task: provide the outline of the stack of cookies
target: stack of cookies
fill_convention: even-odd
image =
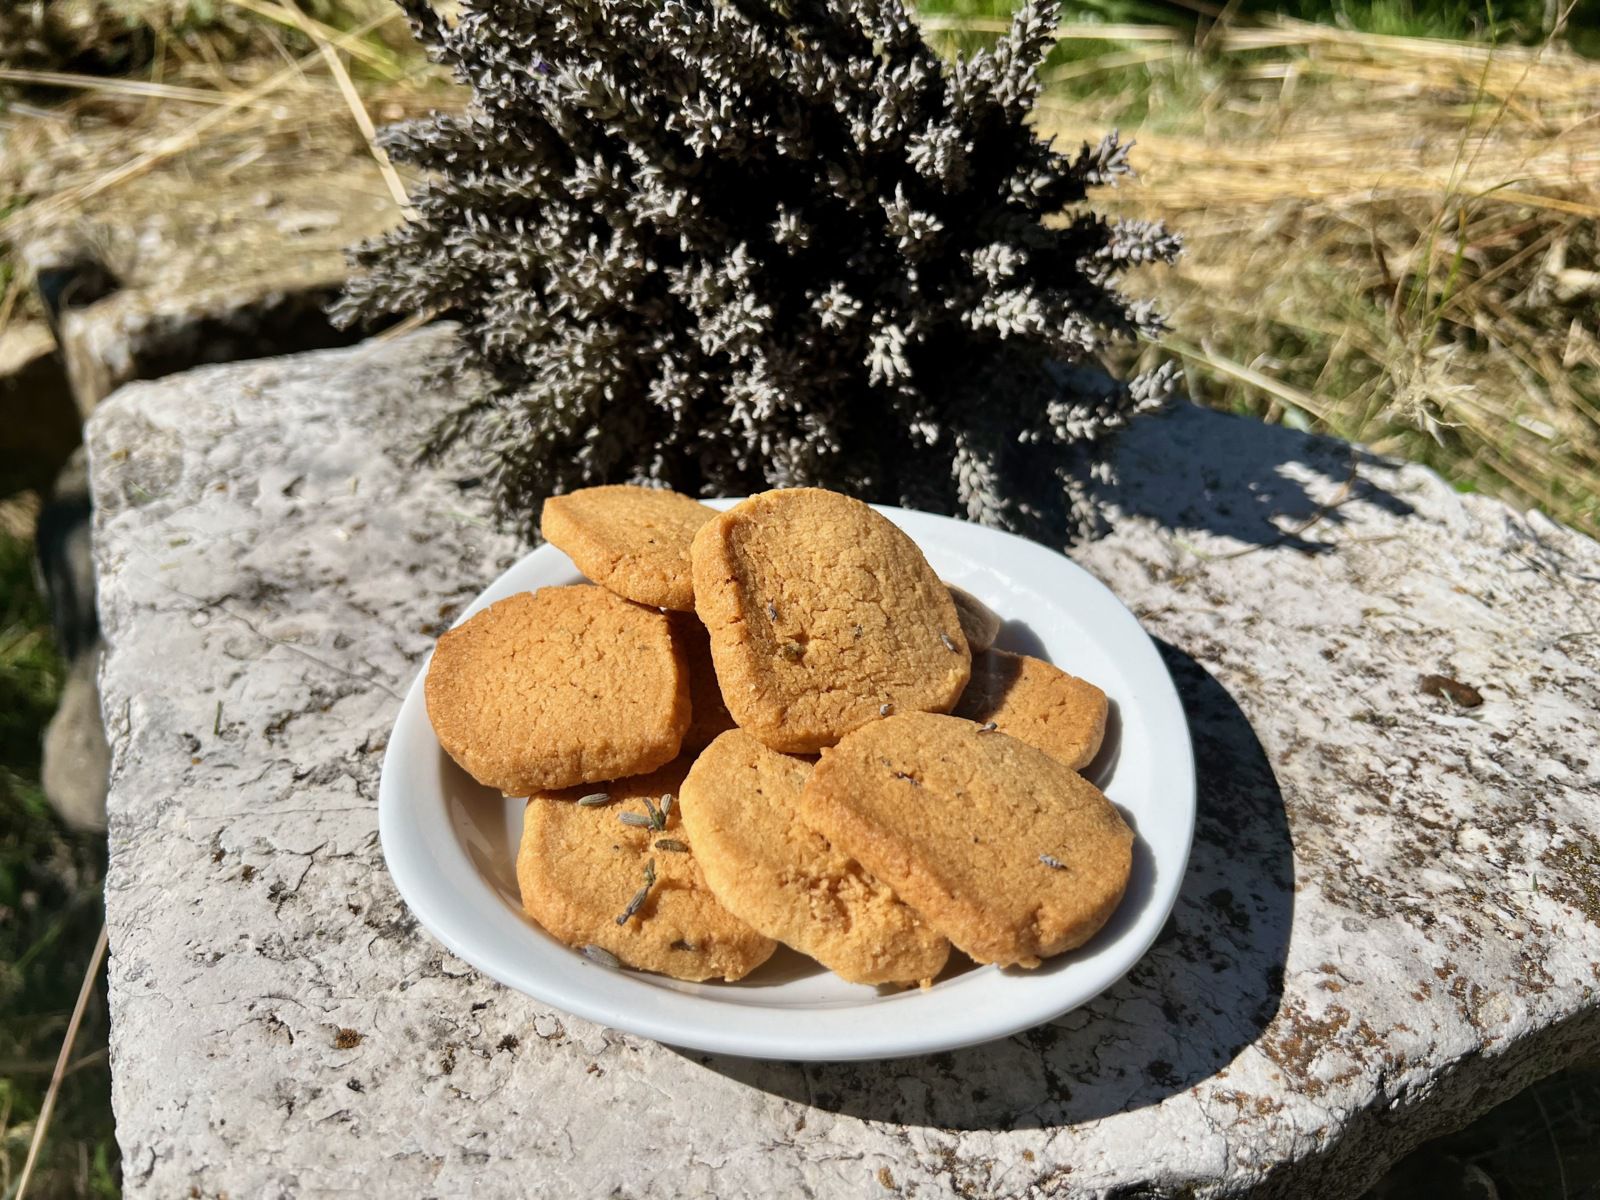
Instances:
[[[424,684],[428,713],[443,748],[479,782],[528,800],[517,870],[525,911],[552,935],[597,960],[692,980],[744,978],[784,943],[855,983],[928,985],[945,968],[952,946],[977,962],[1028,967],[1087,941],[1111,916],[1129,879],[1133,834],[1102,794],[1079,773],[1098,753],[1108,706],[1101,690],[1044,662],[993,648],[1001,620],[973,596],[940,582],[913,541],[863,502],[815,488],[763,492],[722,513],[670,491],[620,486],[586,489],[546,501],[541,529],[595,584],[546,588],[498,602],[440,638]]]

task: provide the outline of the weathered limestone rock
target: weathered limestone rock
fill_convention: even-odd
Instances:
[[[85,831],[104,831],[110,754],[101,713],[98,673],[102,647],[99,639],[91,531],[92,518],[86,455],[80,445],[56,479],[49,500],[38,514],[33,534],[39,578],[48,600],[56,645],[68,667],[58,701],[43,738],[40,774],[45,797],[69,828]]]
[[[1600,1035],[1600,832],[1594,714],[1600,706],[1600,547],[1543,519],[1453,492],[1432,474],[1338,444],[1185,407],[1124,439],[1114,532],[1074,556],[1113,587],[1161,640],[1193,722],[1201,786],[1198,837],[1176,912],[1152,952],[1104,997],[1053,1024],[981,1049],[877,1064],[803,1066],[680,1053],[555,1012],[482,978],[419,931],[385,876],[375,830],[378,763],[400,696],[434,635],[518,550],[488,527],[472,472],[413,467],[413,440],[441,403],[418,381],[437,330],[386,344],[202,371],[122,390],[90,424],[112,760],[108,897],[114,1098],[130,1196],[213,1195],[816,1195],[1352,1196],[1423,1138],[1454,1127],[1572,1058]]]
[[[85,415],[105,396],[127,381],[158,378],[188,367],[347,344],[353,336],[333,327],[324,310],[345,277],[344,248],[392,224],[399,215],[369,156],[352,154],[348,162],[280,173],[264,180],[258,170],[228,182],[157,173],[126,186],[110,200],[20,229],[16,236],[20,257],[50,315],[76,402]]]
[[[68,827],[80,831],[99,831],[105,828],[109,754],[101,713],[97,676],[100,654],[91,650],[71,662],[55,712],[44,732],[41,761],[41,786],[52,807]]]

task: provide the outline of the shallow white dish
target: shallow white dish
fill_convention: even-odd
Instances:
[[[929,989],[888,993],[842,981],[809,960],[786,950],[740,983],[686,983],[646,973],[605,969],[553,940],[521,913],[514,866],[524,804],[477,785],[443,753],[427,720],[420,672],[406,696],[386,750],[379,793],[380,836],[387,864],[401,895],[424,927],[454,953],[491,977],[556,1007],[617,1029],[688,1049],[773,1059],[839,1061],[930,1053],[988,1041],[1043,1023],[1092,999],[1123,975],[1150,947],[1175,902],[1186,867],[1195,818],[1195,774],[1186,720],[1170,676],[1148,636],[1110,591],[1070,560],[1025,539],[950,518],[882,506],[882,512],[914,538],[941,577],[974,593],[1008,620],[998,645],[1042,657],[1101,686],[1114,703],[1105,750],[1088,772],[1126,816],[1138,835],[1129,890],[1110,923],[1085,946],[1031,971],[977,967],[943,977]],[[511,594],[583,578],[563,553],[548,544],[526,555],[477,597],[460,620]],[[708,501],[724,509],[736,500]]]

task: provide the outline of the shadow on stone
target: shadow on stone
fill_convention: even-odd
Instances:
[[[1072,1124],[1158,1103],[1222,1070],[1267,1027],[1279,1008],[1293,910],[1294,858],[1282,797],[1271,766],[1247,719],[1224,688],[1185,652],[1157,642],[1185,705],[1196,753],[1199,807],[1194,847],[1177,904],[1155,945],[1125,977],[1095,1001],[1053,1022],[1002,1041],[955,1052],[869,1064],[796,1064],[680,1052],[713,1071],[788,1100],[873,1121],[962,1130],[1000,1130]]]
[[[1134,422],[1120,437],[1115,455],[1118,482],[1097,488],[1099,500],[1122,513],[1150,518],[1172,529],[1204,530],[1254,545],[1286,546],[1307,553],[1325,553],[1332,545],[1315,537],[1315,529],[1342,524],[1341,506],[1356,500],[1372,504],[1400,517],[1413,513],[1411,504],[1381,489],[1357,471],[1361,466],[1382,461],[1363,449],[1341,440],[1299,432],[1253,419],[1222,414],[1183,402],[1159,418]],[[1307,491],[1308,471],[1347,488],[1328,501],[1318,501]]]

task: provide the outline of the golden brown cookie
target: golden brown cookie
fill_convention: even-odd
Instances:
[[[664,613],[630,603],[601,588],[586,586],[549,587],[501,600],[440,638],[427,672],[424,695],[430,720],[444,750],[479,782],[512,795],[643,773],[673,760],[690,720],[688,674]]]
[[[861,501],[819,489],[788,489],[757,494],[707,522],[695,536],[692,553],[697,613],[710,632],[712,653],[725,702],[738,724],[773,749],[795,752],[817,751],[885,713],[950,709],[967,683],[971,659],[952,599],[910,537]]]
[[[891,888],[957,947],[979,962],[1032,967],[1041,959],[1081,945],[1106,923],[1123,895],[1131,869],[1132,832],[1101,793],[1069,767],[1021,741],[949,715],[907,714],[865,726],[824,754],[802,790],[802,817]]]
[[[683,752],[699,750],[711,743],[718,735],[735,727],[735,723],[724,702],[711,656],[708,634],[699,619],[693,613],[670,613],[674,637],[683,651],[689,675],[691,706],[691,723],[683,738]]]
[[[661,830],[650,826],[650,818],[680,785],[690,760],[686,756],[651,774],[613,782],[601,790],[587,787],[535,794],[527,803],[516,873],[525,911],[555,938],[572,947],[598,946],[627,966],[689,980],[740,979],[769,959],[777,945],[728,912],[710,893],[674,804],[668,807]]]
[[[545,499],[541,515],[541,534],[568,555],[586,576],[619,595],[642,604],[684,611],[694,611],[689,549],[696,530],[717,512],[689,497],[664,489],[617,485],[587,488]]]
[[[725,907],[760,932],[813,957],[846,980],[858,983],[929,983],[944,968],[950,945],[887,887],[800,820],[797,804],[812,764],[772,750],[740,729],[720,735],[699,757],[680,787],[683,819],[708,884]]]
[[[991,649],[974,657],[971,680],[952,713],[980,724],[993,722],[998,729],[1047,753],[1079,771],[1093,761],[1103,741],[1108,713],[1107,695],[1097,687],[1039,659]]]
[[[957,585],[947,584],[963,631],[971,651],[975,655],[992,647],[1002,627],[1002,618],[974,595]]]

